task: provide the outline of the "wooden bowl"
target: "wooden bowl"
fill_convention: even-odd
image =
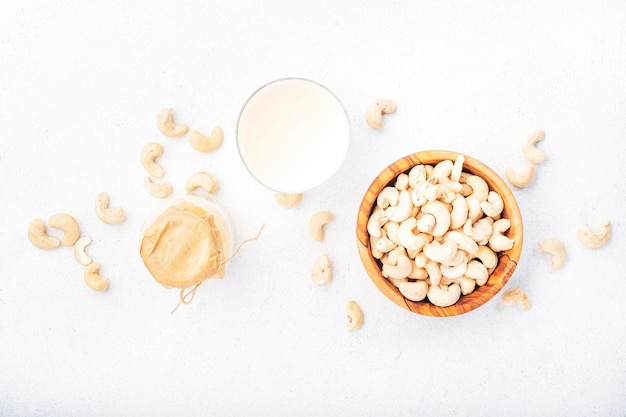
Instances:
[[[497,294],[505,285],[514,271],[520,258],[523,240],[523,230],[521,214],[517,203],[510,189],[498,174],[479,161],[467,155],[463,155],[465,159],[463,170],[483,178],[488,184],[490,189],[499,193],[503,197],[504,205],[502,216],[510,220],[511,225],[505,235],[514,239],[514,246],[509,250],[498,253],[499,261],[497,267],[491,274],[486,284],[475,289],[472,293],[463,296],[454,304],[448,307],[439,307],[432,304],[427,299],[417,302],[406,299],[393,284],[382,275],[382,263],[371,254],[369,235],[367,229],[367,222],[375,206],[377,197],[381,190],[394,181],[399,174],[406,173],[413,167],[420,164],[435,164],[443,160],[455,160],[459,154],[451,151],[434,150],[414,153],[396,161],[383,170],[374,180],[366,192],[359,209],[357,220],[357,243],[359,254],[366,271],[376,286],[385,296],[398,305],[418,314],[441,317],[459,315],[478,308]]]

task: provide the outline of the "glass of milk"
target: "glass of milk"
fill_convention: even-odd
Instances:
[[[316,82],[301,78],[284,78],[266,84],[252,94],[245,104],[240,114],[237,126],[237,145],[243,162],[254,178],[267,188],[277,192],[289,194],[302,193],[318,186],[330,179],[340,168],[348,151],[350,136],[349,121],[344,108],[336,96],[328,89]]]

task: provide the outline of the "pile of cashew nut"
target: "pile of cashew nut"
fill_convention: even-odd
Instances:
[[[486,181],[479,176],[463,171],[464,157],[460,154],[455,161],[444,160],[434,165],[418,165],[396,177],[395,182],[381,190],[367,225],[372,256],[381,262],[382,275],[394,285],[405,298],[414,301],[421,301],[427,298],[432,304],[442,307],[453,305],[464,295],[470,294],[478,286],[485,285],[498,262],[498,253],[512,248],[515,241],[504,234],[510,227],[510,221],[502,216],[504,205],[503,199],[497,192],[490,190]]]

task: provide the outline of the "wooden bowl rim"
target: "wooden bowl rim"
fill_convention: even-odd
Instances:
[[[460,315],[476,309],[494,297],[507,283],[514,271],[520,258],[523,241],[523,227],[520,209],[510,188],[498,174],[482,162],[466,154],[444,150],[428,150],[413,153],[397,160],[386,167],[371,183],[361,202],[357,218],[357,244],[359,255],[369,277],[380,291],[393,302],[401,307],[418,314],[436,317],[444,317]],[[401,173],[406,172],[416,165],[423,164],[433,164],[446,159],[454,161],[461,154],[465,159],[463,170],[480,176],[489,184],[490,190],[496,190],[501,194],[505,202],[504,216],[512,222],[506,235],[515,239],[514,245],[511,249],[500,253],[498,266],[491,274],[487,283],[470,294],[464,296],[454,305],[447,307],[438,307],[426,300],[418,302],[405,299],[399,291],[390,281],[383,277],[378,261],[371,255],[367,222],[375,204],[379,192]]]

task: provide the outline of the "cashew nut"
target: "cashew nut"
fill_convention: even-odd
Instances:
[[[414,261],[417,267],[424,268],[427,262],[429,261],[425,254],[422,251],[415,256]]]
[[[73,246],[80,236],[80,228],[76,220],[71,215],[64,213],[60,213],[52,216],[48,219],[48,225],[53,228],[59,229],[63,232],[63,236],[61,239],[61,244],[64,246]]]
[[[476,242],[469,236],[459,231],[451,230],[446,233],[443,238],[445,242],[452,242],[456,244],[458,248],[468,253],[469,255],[474,256],[478,253],[478,246]]]
[[[382,116],[385,114],[394,113],[397,108],[396,104],[392,100],[386,99],[378,99],[370,104],[366,109],[365,118],[369,126],[375,129],[382,127],[383,123]]]
[[[381,252],[382,253],[387,253],[394,249],[397,245],[397,244],[392,241],[388,238],[384,236],[383,236],[379,238],[378,239],[375,245],[377,250]]]
[[[511,167],[507,167],[505,171],[505,175],[508,181],[514,186],[518,188],[523,188],[529,186],[532,182],[534,178],[535,174],[535,165],[531,164],[528,164],[519,172],[514,171]]]
[[[274,198],[279,205],[283,207],[290,208],[294,207],[299,204],[303,197],[303,194],[294,194],[274,193]]]
[[[155,160],[163,154],[163,149],[162,145],[156,142],[150,142],[144,146],[141,150],[140,156],[140,160],[142,165],[149,175],[156,178],[162,178],[164,175],[164,170]]]
[[[370,236],[378,238],[382,236],[382,229],[383,225],[388,222],[388,218],[386,216],[385,210],[380,209],[373,212],[368,220],[367,226],[367,230]]]
[[[407,255],[399,255],[398,259],[396,264],[394,265],[387,263],[383,263],[382,270],[382,274],[386,277],[398,279],[403,278],[407,278],[411,272],[413,263],[408,257]]]
[[[400,284],[403,283],[409,282],[409,279],[407,278],[403,278],[399,279],[387,277],[387,280],[393,284],[396,288],[399,288]]]
[[[474,258],[478,259],[488,269],[494,268],[498,262],[498,258],[494,251],[487,246],[482,245],[478,247],[478,251]]]
[[[189,134],[188,140],[192,147],[199,152],[208,153],[213,151],[220,147],[223,141],[223,132],[220,126],[215,126],[211,133],[209,137],[193,129]]]
[[[211,174],[207,172],[196,172],[187,179],[185,186],[185,188],[188,193],[191,193],[198,188],[202,188],[209,194],[215,193],[218,189],[218,183],[215,177]]]
[[[184,124],[174,124],[172,115],[173,113],[173,108],[166,108],[159,113],[157,117],[157,125],[162,134],[169,137],[178,137],[182,136],[186,134],[188,130],[188,126]]]
[[[461,195],[462,194],[457,194],[455,198],[451,203],[452,207],[450,229],[456,229],[462,227],[465,223],[468,217],[468,207],[466,198]]]
[[[434,241],[430,243],[425,245],[423,249],[424,254],[432,261],[440,263],[446,263],[452,259],[456,254],[458,248],[456,243],[448,241],[449,242],[439,243],[438,241]]]
[[[369,237],[370,243],[370,250],[372,254],[372,256],[376,259],[381,259],[384,254],[384,253],[377,248],[378,242],[380,240],[384,238],[386,239],[387,238],[382,236],[377,238],[375,237],[370,235]]]
[[[84,266],[86,266],[92,263],[92,259],[87,254],[85,249],[88,245],[92,243],[92,238],[85,236],[78,239],[74,245],[74,256],[78,263]]]
[[[442,180],[447,179],[450,175],[452,171],[454,163],[450,160],[442,160],[434,166],[431,176],[435,178],[438,182],[442,183]]]
[[[390,206],[394,206],[398,203],[399,195],[399,191],[396,187],[392,187],[388,186],[381,191],[377,197],[377,206],[382,209],[385,209]]]
[[[494,222],[492,228],[492,234],[489,238],[488,244],[493,250],[498,252],[507,250],[512,248],[514,244],[514,239],[506,237],[502,233],[506,232],[510,227],[510,219],[503,218]]]
[[[504,203],[502,198],[499,193],[490,190],[488,196],[486,200],[481,202],[481,207],[484,214],[490,217],[495,217],[499,216],[502,212],[504,208]]]
[[[388,222],[382,227],[385,231],[388,238],[393,242],[398,245],[402,245],[401,244],[399,237],[399,228],[400,224],[395,222]]]
[[[418,250],[422,248],[426,242],[422,236],[413,232],[416,227],[417,220],[413,217],[409,217],[400,224],[398,236],[401,244],[408,250]]]
[[[537,142],[541,141],[545,138],[545,134],[543,130],[535,130],[527,137],[523,147],[523,152],[527,160],[533,164],[538,164],[542,163],[545,159],[545,154],[534,146],[538,143]]]
[[[423,268],[427,270],[429,278],[430,285],[434,286],[439,285],[442,279],[442,274],[440,266],[438,263],[428,260]]]
[[[466,180],[466,184],[470,186],[473,190],[470,196],[474,198],[480,202],[487,200],[489,192],[489,188],[487,183],[484,179],[479,176],[475,175],[470,175]]]
[[[501,296],[501,300],[504,305],[511,305],[515,303],[519,304],[523,310],[528,310],[530,307],[530,303],[527,295],[524,291],[517,287],[513,287],[505,291]]]
[[[345,311],[347,315],[348,321],[346,325],[347,330],[351,330],[350,331],[358,329],[363,325],[364,320],[363,313],[361,309],[355,300],[351,300],[346,303],[345,307]]]
[[[487,244],[488,240],[491,236],[493,232],[493,226],[494,220],[490,217],[484,217],[472,224],[472,222],[469,218],[466,222],[463,228],[463,233],[472,238],[476,242],[480,245],[484,245]]]
[[[451,220],[451,215],[446,206],[441,202],[436,200],[434,201],[430,201],[422,206],[422,212],[427,214],[431,214],[435,217],[436,221],[435,225],[431,233],[434,237],[443,236],[447,232],[450,226]]]
[[[476,284],[476,280],[470,278],[465,276],[464,276],[460,278],[458,282],[461,288],[461,291],[462,295],[467,295],[471,293],[475,290]]]
[[[99,275],[99,264],[95,262],[92,262],[85,267],[84,274],[84,278],[85,282],[92,290],[97,291],[103,291],[108,288],[109,280]]]
[[[601,225],[599,232],[596,233],[592,231],[588,225],[578,230],[578,239],[582,245],[590,249],[595,249],[605,245],[609,241],[611,234],[611,225],[610,221],[606,220]]]
[[[109,207],[110,200],[109,196],[106,192],[102,192],[97,196],[95,206],[96,214],[100,220],[107,224],[118,224],[124,221],[126,217],[123,208],[119,207],[114,207],[116,208]]]
[[[462,255],[463,261],[455,265],[451,266],[443,264],[440,266],[442,276],[449,279],[454,279],[462,277],[465,273],[467,269],[467,258],[462,251],[456,252]]]
[[[456,182],[460,182],[461,175],[462,173],[463,165],[465,161],[465,157],[462,155],[458,155],[453,164],[453,167],[450,174],[450,180]]]
[[[441,266],[452,267],[457,266],[463,263],[466,263],[470,258],[470,257],[467,252],[461,249],[458,249],[456,253],[455,253],[453,257],[443,262],[441,262]]]
[[[408,256],[406,249],[402,246],[397,246],[390,251],[389,251],[386,257],[382,259],[382,263],[387,263],[391,265],[397,265],[400,256]]]
[[[324,238],[324,225],[332,221],[333,217],[332,213],[325,211],[321,211],[316,213],[310,218],[309,225],[309,232],[312,238],[317,241],[322,241]]]
[[[400,174],[399,174],[394,185],[394,187],[398,189],[399,191],[406,190],[409,188],[409,178],[408,174],[402,173]]]
[[[475,198],[470,195],[470,196],[465,197],[468,208],[468,219],[474,222],[482,218],[483,214],[482,208],[479,199]]]
[[[413,263],[411,273],[409,274],[407,278],[414,279],[424,280],[428,278],[428,272],[425,268],[417,266],[417,265],[414,261]]]
[[[418,184],[426,181],[426,170],[424,164],[414,166],[408,173],[409,179],[409,187],[415,188]]]
[[[428,291],[427,296],[430,302],[435,305],[441,307],[447,307],[455,303],[459,300],[461,293],[461,289],[459,285],[455,283],[451,284],[451,285],[443,287],[439,285],[431,285]]]
[[[541,252],[545,252],[551,255],[551,264],[553,271],[561,268],[565,261],[566,257],[566,247],[562,241],[554,237],[545,237],[540,239],[539,244],[539,249]]]
[[[489,277],[489,273],[486,267],[480,262],[475,260],[471,260],[467,265],[466,271],[464,275],[469,278],[475,279],[477,285],[481,286],[485,285]]]
[[[319,256],[315,262],[312,271],[311,278],[315,284],[322,285],[329,283],[332,279],[332,269],[330,261],[327,255],[324,254]]]
[[[426,297],[428,290],[429,286],[426,281],[418,281],[410,282],[408,281],[399,283],[398,288],[400,292],[404,297],[408,299],[416,302],[421,301]]]
[[[419,231],[423,233],[431,233],[436,223],[436,218],[431,214],[425,214],[423,215],[417,219],[416,226]]]
[[[172,194],[173,190],[172,184],[166,181],[161,183],[155,183],[149,175],[144,178],[144,187],[147,192],[154,196],[158,198],[164,198]]]
[[[57,248],[61,245],[61,241],[55,237],[47,235],[46,230],[46,226],[44,222],[40,219],[36,219],[31,222],[28,228],[28,237],[31,243],[38,248],[48,250]]]
[[[409,217],[413,208],[409,191],[404,190],[399,193],[398,203],[394,206],[391,206],[385,209],[386,217],[391,221],[400,223]]]

